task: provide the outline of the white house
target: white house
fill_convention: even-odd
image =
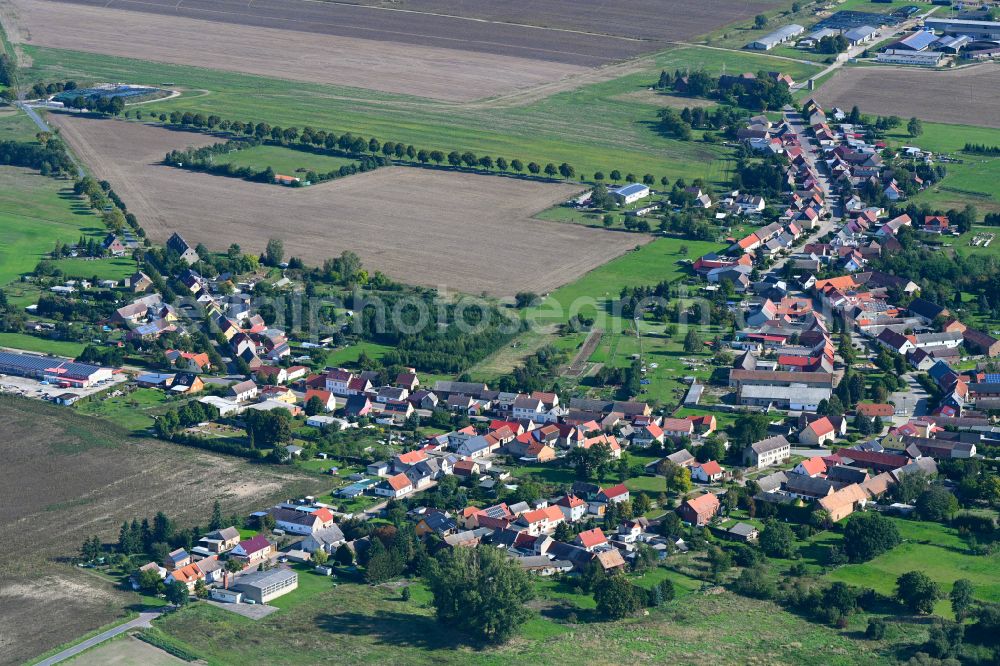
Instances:
[[[691,473],[691,477],[693,481],[705,483],[713,483],[722,479],[725,473],[723,469],[717,461],[708,461],[704,463],[696,463],[692,466]]]

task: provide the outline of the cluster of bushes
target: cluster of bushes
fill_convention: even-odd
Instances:
[[[0,165],[26,167],[38,170],[45,176],[57,176],[73,172],[74,165],[63,143],[57,138],[49,136],[42,136],[45,140],[39,143],[20,142],[9,140],[0,142]]]

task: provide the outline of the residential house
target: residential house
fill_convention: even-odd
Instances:
[[[693,526],[703,526],[709,523],[714,516],[718,513],[720,506],[719,500],[715,494],[711,493],[705,493],[703,495],[684,501],[677,511],[683,521]]]
[[[821,456],[816,456],[802,461],[792,469],[793,473],[815,478],[826,473],[827,467],[826,463]]]
[[[574,523],[584,518],[587,513],[587,502],[572,494],[566,494],[554,503],[563,512],[564,520],[568,523]]]
[[[236,558],[245,561],[248,566],[253,566],[272,557],[276,552],[275,545],[262,535],[258,535],[239,542],[230,552],[230,557]]]
[[[608,540],[600,527],[580,532],[573,541],[574,545],[581,547],[590,552],[608,546]]]
[[[869,498],[865,490],[858,483],[853,483],[817,500],[820,508],[828,512],[834,522],[839,521],[853,513],[856,508],[865,506]]]
[[[720,481],[725,475],[724,471],[717,461],[708,461],[704,463],[695,463],[691,469],[691,477],[693,481],[704,483],[714,483]]]
[[[784,436],[778,435],[754,443],[744,449],[743,458],[745,465],[759,469],[783,463],[791,457],[790,444]]]
[[[335,523],[326,527],[315,531],[311,533],[299,544],[299,548],[309,553],[313,553],[319,550],[323,550],[330,555],[334,554],[339,547],[347,542],[345,536],[339,527]]]
[[[199,540],[199,545],[215,553],[221,553],[226,552],[234,548],[240,541],[240,534],[237,528],[231,526],[210,532]]]
[[[828,417],[823,417],[812,422],[799,433],[799,439],[800,443],[813,447],[825,446],[826,444],[835,440],[838,433]]]
[[[236,383],[229,387],[228,394],[235,402],[244,402],[252,400],[258,396],[258,387],[251,379]]]
[[[376,495],[397,499],[406,496],[414,491],[413,484],[406,474],[402,473],[383,479],[373,490]]]
[[[543,534],[550,534],[554,532],[559,523],[564,522],[564,515],[560,508],[554,505],[550,505],[539,509],[525,512],[518,517],[514,524],[533,536],[537,536]]]

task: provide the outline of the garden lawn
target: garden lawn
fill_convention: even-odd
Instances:
[[[55,266],[62,271],[67,278],[76,278],[89,279],[96,276],[99,280],[109,280],[122,281],[136,271],[136,264],[131,258],[116,258],[89,259],[77,258],[66,258],[55,261]]]

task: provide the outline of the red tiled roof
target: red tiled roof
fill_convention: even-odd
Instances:
[[[608,542],[601,528],[595,528],[593,529],[580,532],[577,536],[578,539],[584,548],[591,548]]]

